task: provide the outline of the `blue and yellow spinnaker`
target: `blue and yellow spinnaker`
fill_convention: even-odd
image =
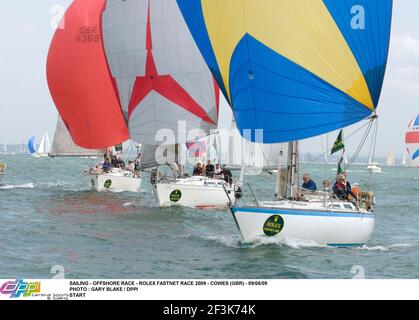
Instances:
[[[351,125],[370,116],[377,107],[382,88],[388,55],[392,12],[392,0],[183,0],[177,0],[183,15],[205,59],[224,94],[233,108],[239,129],[264,129],[264,143],[274,143],[298,140],[315,136]]]

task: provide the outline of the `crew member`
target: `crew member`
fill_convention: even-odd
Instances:
[[[312,180],[309,174],[305,174],[303,177],[303,180],[304,182],[302,186],[303,189],[315,192],[316,190],[317,192],[317,187],[316,183]]]

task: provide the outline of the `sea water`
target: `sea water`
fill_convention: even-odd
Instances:
[[[171,279],[175,278],[328,279],[347,279],[363,276],[374,279],[419,278],[419,169],[403,167],[383,167],[383,173],[370,176],[365,166],[354,166],[349,173],[349,181],[360,184],[363,190],[374,190],[377,196],[376,227],[370,242],[363,248],[330,248],[306,242],[294,241],[281,242],[271,239],[251,245],[242,244],[233,219],[229,211],[206,211],[175,207],[164,209],[158,209],[145,174],[141,194],[117,193],[97,193],[87,191],[82,179],[83,170],[93,163],[85,159],[52,159],[17,156],[1,156],[8,166],[7,174],[0,183],[0,278],[43,278],[64,277],[73,279],[94,278],[110,278]],[[275,177],[265,174],[245,177],[261,201],[273,199]],[[310,172],[319,186],[325,177],[332,180],[336,173],[331,165],[302,165],[304,172]],[[245,200],[249,202],[253,200],[251,193],[245,185],[244,192]]]

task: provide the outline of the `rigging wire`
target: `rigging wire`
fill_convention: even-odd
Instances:
[[[373,127],[374,122],[377,118],[374,114],[367,123],[364,124],[359,128],[350,134],[345,140],[349,140],[355,136],[358,133],[364,129],[367,128],[364,134],[360,145],[357,149],[355,155],[346,167],[344,168],[349,169],[362,150],[370,134]],[[306,166],[301,168],[300,171],[305,171],[318,161],[319,159],[323,158],[331,152],[333,148],[329,148],[328,144],[325,152]],[[271,174],[269,175],[259,175],[259,177],[267,181],[276,181],[278,177],[276,177]],[[327,171],[326,174],[327,177]]]
[[[369,159],[373,159],[371,161],[373,164],[375,161],[376,150],[378,134],[379,124],[377,119],[376,123],[373,136],[372,139],[370,153],[370,157],[372,153],[372,157]],[[371,185],[372,179],[372,170],[370,170],[370,174],[368,182],[369,185]]]
[[[370,134],[374,124],[375,118],[372,118],[368,124],[368,127],[359,146],[358,147],[351,160],[352,161],[349,161],[348,165],[345,166],[346,170],[350,168],[352,168],[351,167],[356,159],[357,159],[359,155],[366,143]]]
[[[367,131],[369,135],[371,124],[373,119],[369,119],[371,120],[369,121],[356,130],[348,136],[345,140],[349,140],[354,136],[368,126]],[[328,150],[305,166],[301,168],[301,171],[304,171],[309,168],[314,164],[320,159],[324,157],[330,153],[334,149],[332,148],[328,149]],[[365,134],[363,140],[365,140]],[[368,134],[367,137],[368,139]]]

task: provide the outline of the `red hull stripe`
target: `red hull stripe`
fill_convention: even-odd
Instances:
[[[65,29],[58,29],[54,36],[48,56],[47,67],[47,74],[50,91],[55,104],[59,112],[70,131],[74,141],[78,146],[89,149],[101,149],[118,144],[129,139],[128,130],[122,114],[115,83],[111,76],[104,50],[102,27],[102,14],[106,4],[106,0],[75,0],[65,14]]]

